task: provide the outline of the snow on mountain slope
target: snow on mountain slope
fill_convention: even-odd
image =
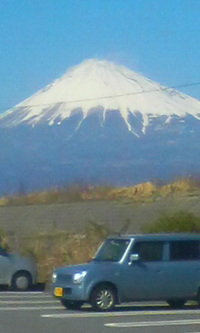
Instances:
[[[81,110],[83,114],[83,118],[78,127],[80,127],[83,120],[87,117],[91,110],[96,111],[100,110],[103,112],[102,123],[103,124],[107,111],[114,110],[118,110],[125,122],[129,131],[137,135],[129,120],[130,114],[137,115],[139,112],[142,116],[142,132],[145,133],[147,127],[150,123],[152,119],[164,116],[164,123],[169,124],[174,115],[182,118],[189,114],[200,120],[200,101],[190,97],[173,89],[167,89],[152,81],[122,66],[110,62],[91,59],[83,62],[79,65],[69,69],[63,76],[47,86],[29,98],[20,103],[0,116],[0,126],[11,127],[24,123],[33,126],[42,123],[61,125],[62,121],[70,117],[73,113]]]

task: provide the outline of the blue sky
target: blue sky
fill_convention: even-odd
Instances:
[[[78,64],[85,59],[94,57],[104,59],[113,60],[126,66],[157,82],[167,86],[171,86],[194,82],[200,82],[200,0],[0,0],[0,113],[7,107],[12,106],[28,97],[64,73],[68,67]],[[200,84],[199,86],[181,89],[185,93],[200,99]]]

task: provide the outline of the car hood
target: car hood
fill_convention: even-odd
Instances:
[[[67,265],[56,269],[55,271],[59,274],[72,274],[77,273],[82,271],[86,271],[90,270],[91,271],[100,269],[100,270],[104,269],[107,270],[115,265],[115,266],[119,264],[115,262],[106,262],[100,261],[102,262],[96,261],[92,261],[88,263],[86,263],[75,265]]]

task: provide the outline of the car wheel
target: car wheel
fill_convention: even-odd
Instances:
[[[112,310],[115,306],[116,302],[116,294],[115,289],[108,285],[98,285],[93,291],[91,295],[90,302],[90,303],[92,307],[95,311],[108,311]]]
[[[20,291],[24,291],[29,290],[32,284],[32,279],[29,273],[27,272],[19,272],[15,274],[12,279],[11,286],[12,290]]]
[[[181,308],[185,305],[186,301],[187,300],[181,299],[171,299],[167,301],[168,305],[172,308]]]
[[[61,300],[61,304],[67,309],[75,310],[79,310],[84,303],[85,302],[79,301],[75,301]]]

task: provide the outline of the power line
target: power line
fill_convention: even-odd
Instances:
[[[55,103],[49,103],[41,104],[29,105],[9,107],[0,107],[1,110],[18,109],[29,107],[48,106],[54,105],[57,104],[67,104],[74,103],[87,102],[95,100],[100,100],[114,98],[123,97],[127,96],[143,94],[155,92],[159,91],[163,91],[176,89],[181,88],[196,86],[200,85],[200,82],[197,82],[193,83],[188,83],[174,86],[170,87],[161,87],[157,89],[154,89],[146,91],[145,90],[138,92],[134,92],[130,93],[122,94],[115,95],[103,96],[92,98],[76,100],[60,101],[59,101]]]

